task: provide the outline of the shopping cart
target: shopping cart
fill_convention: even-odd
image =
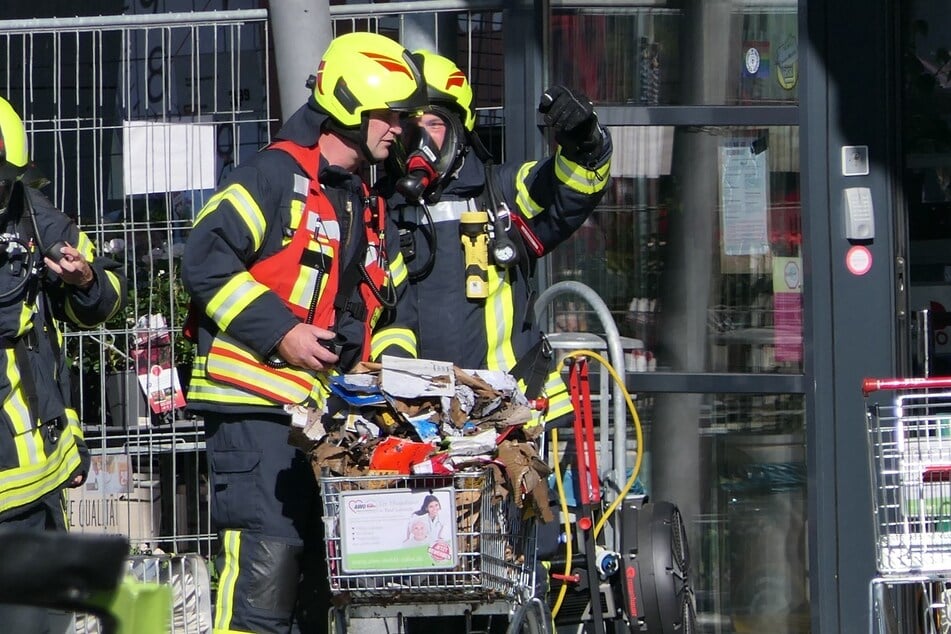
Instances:
[[[352,619],[370,619],[453,616],[498,615],[509,620],[509,632],[548,632],[544,606],[533,597],[535,577],[535,522],[523,519],[523,512],[501,488],[494,468],[488,467],[441,476],[371,476],[351,478],[323,476],[320,480],[329,581],[334,600],[332,632],[343,634]],[[423,539],[415,546],[411,509],[432,498],[438,499],[444,525],[450,525],[439,539]]]
[[[867,403],[868,452],[872,492],[874,536],[878,577],[870,582],[870,631],[897,631],[897,608],[887,602],[886,586],[915,584],[919,586],[919,619],[926,632],[947,632],[951,628],[945,596],[951,583],[951,377],[904,379],[864,379],[862,387]],[[877,391],[893,395],[877,401],[869,396]]]

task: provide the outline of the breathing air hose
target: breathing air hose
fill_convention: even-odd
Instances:
[[[559,364],[557,370],[560,374],[566,359],[577,357],[589,357],[600,363],[608,372],[620,389],[632,418],[636,436],[636,457],[633,471],[617,495],[614,501],[610,504],[594,527],[594,538],[598,537],[606,522],[615,511],[633,486],[640,471],[643,459],[643,431],[637,410],[623,380],[607,359],[592,350],[575,350],[566,354]],[[571,528],[568,516],[567,498],[558,457],[558,429],[552,429],[551,449],[560,507],[565,534],[566,554],[565,577],[571,574],[572,542]],[[553,619],[558,614],[569,584],[562,584],[551,611]]]

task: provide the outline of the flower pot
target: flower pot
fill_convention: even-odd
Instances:
[[[108,372],[104,375],[105,389],[105,395],[107,407],[108,424],[124,427],[130,429],[148,427],[151,421],[151,413],[139,383],[137,375],[131,369],[126,371]]]

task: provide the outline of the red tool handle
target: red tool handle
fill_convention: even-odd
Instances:
[[[574,361],[570,369],[570,391],[575,414],[573,428],[576,444],[576,457],[578,473],[579,494],[583,506],[595,502],[600,502],[600,486],[597,471],[597,454],[594,437],[594,428],[587,359],[582,358]]]
[[[870,392],[889,390],[919,389],[938,388],[951,388],[951,376],[943,376],[941,377],[917,378],[867,378],[863,379],[862,386],[863,395],[867,396]]]

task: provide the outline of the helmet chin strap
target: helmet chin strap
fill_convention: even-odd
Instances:
[[[345,127],[341,125],[334,119],[329,119],[326,125],[335,133],[354,144],[361,154],[365,161],[372,165],[381,162],[374,157],[367,143],[368,133],[368,119],[365,115],[362,119],[360,127],[356,128]]]

